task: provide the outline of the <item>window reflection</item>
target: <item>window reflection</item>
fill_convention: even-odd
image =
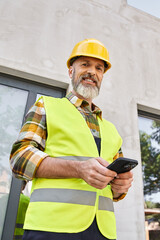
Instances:
[[[142,164],[143,178],[144,188],[145,210],[146,232],[146,240],[160,240],[160,120],[154,120],[144,117],[139,117],[139,130],[140,136],[141,154]]]
[[[11,149],[10,149],[17,136],[21,126],[23,118],[26,103],[28,94],[28,92],[23,90],[18,89],[6,86],[0,85],[0,240],[1,238],[2,230],[6,212],[6,210],[8,199],[10,189],[11,179],[11,172],[9,164],[9,156]]]

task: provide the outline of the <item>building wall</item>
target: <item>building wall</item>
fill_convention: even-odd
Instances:
[[[134,180],[132,188],[124,200],[115,204],[115,208],[117,220],[118,240],[145,240],[144,207],[142,176],[140,158],[140,148],[138,128],[137,106],[141,109],[160,114],[160,93],[159,95],[160,83],[159,79],[160,73],[159,63],[160,57],[160,20],[128,5],[126,0],[69,0],[36,0],[32,1],[28,0],[2,0],[0,3],[0,69],[2,72],[36,81],[43,82],[52,85],[70,89],[70,81],[67,70],[66,61],[70,54],[71,50],[76,43],[86,38],[96,38],[103,42],[109,50],[112,67],[104,76],[100,96],[94,101],[103,109],[103,116],[114,123],[117,127],[123,139],[123,151],[125,156],[132,158],[138,159],[140,164],[134,171]]]

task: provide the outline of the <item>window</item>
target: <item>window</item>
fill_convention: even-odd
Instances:
[[[144,208],[145,215],[146,231],[146,240],[159,240],[160,236],[160,116],[155,114],[151,114],[147,112],[139,111],[139,124],[140,142],[141,150],[142,170],[143,174],[144,194],[144,201],[145,199]]]
[[[1,238],[5,216],[9,194],[11,182],[12,176],[11,178],[11,173],[9,165],[9,161],[10,148],[16,136],[20,129],[21,124],[23,120],[24,110],[25,112],[25,106],[28,94],[28,92],[24,90],[19,89],[8,86],[0,85],[0,127],[1,125],[0,132],[1,145],[0,148],[0,216],[1,214],[0,221],[0,236]]]
[[[38,96],[43,95],[48,95],[56,97],[63,97],[65,94],[65,90],[58,88],[25,80],[20,78],[14,77],[9,76],[4,74],[0,74],[0,138],[1,142],[0,147],[0,240],[13,239],[13,236],[18,206],[19,198],[21,187],[21,181],[12,177],[12,175],[9,164],[9,155],[11,150],[12,144],[15,141],[20,129],[25,115]]]

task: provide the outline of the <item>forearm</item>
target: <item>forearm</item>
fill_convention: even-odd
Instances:
[[[81,163],[80,161],[69,160],[65,160],[60,158],[46,157],[41,163],[38,168],[35,174],[35,177],[40,178],[80,178],[80,171],[79,171]]]
[[[56,178],[78,178],[82,179],[88,184],[98,189],[102,189],[106,187],[111,180],[118,175],[114,172],[106,168],[106,167],[108,163],[103,159],[99,157],[97,158],[91,158],[85,161],[63,160],[65,159],[58,158],[46,157],[41,163],[39,167],[36,172],[35,177],[40,178],[51,178],[49,179]]]

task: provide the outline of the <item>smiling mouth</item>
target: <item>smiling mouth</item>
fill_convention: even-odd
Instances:
[[[97,84],[97,81],[93,79],[87,78],[82,78],[83,82],[84,80],[85,82],[91,84],[89,83],[93,84]]]

